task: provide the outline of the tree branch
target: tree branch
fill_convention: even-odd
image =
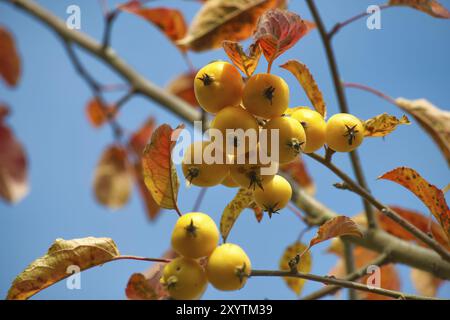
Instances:
[[[347,275],[352,274],[355,270],[355,264],[353,252],[353,245],[349,242],[346,240],[341,240],[343,241],[344,251],[344,257],[346,273]],[[357,299],[357,295],[354,289],[349,289],[349,300],[355,300]]]
[[[150,258],[137,256],[127,255],[120,255],[122,256],[118,256],[111,259],[111,261],[124,260],[131,260],[146,261],[151,262],[168,263],[172,261],[170,259],[154,258]]]
[[[307,0],[307,3],[317,26],[325,48],[327,58],[331,72],[336,93],[338,100],[340,111],[343,113],[349,113],[349,110],[340,77],[338,68],[333,50],[331,44],[330,38],[329,38],[324,25],[313,0]],[[364,176],[357,151],[356,150],[349,153],[354,173],[358,182],[364,189],[369,190],[366,180]],[[363,204],[368,222],[369,228],[376,228],[377,224],[374,215],[374,211],[371,205],[363,198]]]
[[[304,279],[319,282],[330,285],[336,285],[341,287],[353,289],[368,292],[374,293],[390,297],[399,299],[416,300],[439,300],[439,299],[415,295],[406,294],[401,292],[380,288],[372,287],[356,282],[348,281],[348,280],[333,278],[335,277],[321,276],[298,272],[294,273],[291,271],[282,271],[274,270],[276,271],[262,270],[252,270],[250,277],[264,276],[281,277],[291,277]]]

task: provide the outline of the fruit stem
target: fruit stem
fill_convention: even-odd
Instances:
[[[128,255],[121,255],[116,257],[115,257],[110,261],[121,260],[132,260],[147,261],[151,262],[168,263],[172,261],[170,259],[156,258],[151,258],[138,256]]]

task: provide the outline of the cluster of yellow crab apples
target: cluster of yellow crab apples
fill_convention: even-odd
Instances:
[[[278,166],[292,162],[302,153],[312,153],[325,145],[332,150],[339,152],[350,152],[362,143],[364,136],[364,130],[362,122],[352,115],[342,113],[334,115],[326,122],[321,114],[307,107],[289,108],[289,87],[282,78],[272,74],[264,73],[256,74],[244,81],[239,71],[232,64],[216,60],[199,70],[194,81],[195,95],[201,107],[207,112],[214,115],[210,127],[225,137],[221,143],[220,155],[215,147],[211,155],[224,161],[203,161],[205,152],[213,142],[212,140],[195,142],[186,149],[182,163],[182,170],[185,177],[190,184],[202,187],[210,187],[221,184],[229,188],[239,187],[251,190],[256,204],[271,216],[286,206],[291,198],[292,192],[290,183],[283,177],[277,174]],[[200,297],[209,282],[218,290],[237,290],[243,287],[251,270],[250,260],[244,251],[237,245],[228,243],[218,246],[219,234],[217,227],[212,219],[204,213],[194,212],[181,216],[176,223],[172,236],[172,247],[181,256],[165,266],[161,280],[173,299],[194,299]],[[278,140],[272,145],[272,134],[267,134],[265,143],[260,140],[246,143],[233,138],[231,147],[227,146],[229,133],[239,130],[260,133],[265,128],[267,133],[277,128]],[[276,155],[277,165],[275,172],[263,174],[263,169],[273,165],[262,162],[261,155]],[[256,155],[256,160],[250,161],[252,155]],[[236,159],[250,160],[242,163]]]

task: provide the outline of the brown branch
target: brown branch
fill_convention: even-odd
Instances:
[[[321,18],[313,0],[307,0],[308,6],[313,16],[323,42],[333,81],[339,105],[340,111],[343,113],[349,113],[347,102],[341,81],[339,72],[334,53],[331,44],[331,42]],[[357,151],[355,150],[349,154],[354,173],[358,182],[364,189],[369,190],[366,180],[364,176]],[[371,205],[363,198],[363,204],[368,222],[369,228],[376,228],[377,224],[374,215],[374,211]]]
[[[374,293],[390,297],[399,299],[416,300],[441,300],[439,299],[415,295],[407,294],[397,291],[374,287],[370,287],[366,285],[359,283],[327,276],[321,276],[305,273],[288,271],[268,270],[252,270],[250,277],[264,276],[281,277],[291,277],[304,279],[323,283],[329,285],[336,285],[344,288],[348,288],[362,291]]]
[[[418,239],[426,244],[440,255],[444,259],[450,263],[450,253],[437,242],[408,221],[404,219],[391,209],[376,199],[365,189],[359,185],[332,163],[328,161],[324,158],[316,154],[306,154],[327,167],[345,182],[349,190],[359,195],[388,217],[394,221]]]
[[[389,262],[389,254],[383,253],[374,260],[363,267],[345,277],[344,280],[351,281],[355,281],[367,275],[367,269],[371,266],[377,266],[381,267]],[[314,300],[319,299],[325,296],[336,293],[342,287],[330,285],[332,286],[327,286],[312,293],[302,298],[302,300]]]
[[[170,259],[156,258],[150,258],[137,256],[127,255],[120,255],[122,256],[118,256],[111,259],[111,261],[124,260],[135,260],[152,262],[167,263],[171,262],[171,260]]]
[[[362,84],[356,83],[343,83],[342,85],[347,88],[353,88],[358,89],[369,92],[385,100],[390,103],[395,105],[397,104],[394,98],[391,97],[387,95],[380,91],[368,86]]]
[[[344,258],[345,264],[346,274],[352,274],[355,270],[355,263],[353,251],[353,245],[349,242],[346,240],[341,240],[343,241],[344,251]],[[349,300],[356,300],[357,298],[357,294],[354,289],[349,288]]]

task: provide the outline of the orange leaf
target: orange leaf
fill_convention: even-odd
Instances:
[[[450,250],[450,246],[446,238],[446,236],[439,224],[433,221],[430,221],[430,217],[424,215],[415,211],[394,206],[389,206],[393,210],[404,219],[408,221],[420,230],[427,234],[430,232],[435,240],[443,246]],[[387,232],[395,236],[404,240],[411,241],[417,241],[417,238],[400,226],[395,222],[391,219],[381,213],[378,213],[377,216],[380,227]]]
[[[187,27],[182,13],[178,10],[164,7],[150,8],[143,7],[140,1],[133,0],[119,7],[119,8],[124,11],[135,14],[143,18],[157,27],[173,42],[175,42],[181,39],[186,35]]]
[[[12,87],[16,86],[19,80],[21,71],[21,65],[19,56],[16,48],[14,39],[10,32],[3,27],[0,27],[0,75],[5,81],[8,85]]]
[[[302,87],[317,112],[319,112],[325,119],[326,115],[326,105],[322,93],[318,87],[318,86],[307,66],[300,62],[296,60],[290,60],[279,67],[286,69],[291,72],[296,78]]]
[[[129,280],[125,291],[128,299],[135,300],[149,300],[164,299],[168,297],[168,294],[164,287],[161,285],[160,280],[165,263],[156,263],[146,271],[142,273],[136,273],[131,276]],[[177,257],[177,255],[172,249],[166,251],[162,257],[164,259],[173,259]]]
[[[175,167],[172,162],[171,153],[179,134],[185,125],[180,125],[174,130],[167,124],[163,124],[157,128],[152,135],[150,143],[145,146],[142,158],[142,163],[144,179],[145,184],[156,202],[160,207],[168,209],[177,209],[177,201],[179,182]]]
[[[136,131],[131,134],[128,144],[132,149],[137,156],[140,157],[153,132],[155,125],[155,120],[153,117],[149,117],[143,125]]]
[[[132,188],[132,180],[130,168],[127,157],[126,150],[122,147],[115,145],[110,145],[103,153],[95,171],[94,182],[93,181],[95,195],[98,202],[112,209],[117,209],[123,207],[129,200]]]
[[[285,10],[277,9],[271,9],[260,17],[254,35],[255,42],[260,45],[265,57],[269,64],[268,69],[269,71],[274,60],[287,50],[296,44],[298,40],[308,33],[308,25],[296,14]]]
[[[286,5],[286,0],[208,0],[200,9],[194,18],[190,26],[186,36],[177,43],[194,51],[201,51],[219,48],[224,40],[239,41],[245,40],[251,36],[257,23],[258,19],[263,13],[269,9]]]
[[[423,12],[437,18],[450,19],[450,12],[437,1],[435,0],[390,0],[388,5],[395,6],[407,6]]]
[[[284,172],[290,175],[298,185],[304,189],[308,194],[313,195],[315,194],[316,188],[314,182],[309,174],[307,170],[306,165],[302,158],[298,157],[296,160],[290,163],[280,166],[280,169]]]
[[[254,202],[252,202],[251,204],[250,202],[249,208],[253,210],[255,217],[258,223],[262,221],[264,213],[262,209]]]
[[[432,274],[423,270],[417,269],[412,268],[410,274],[411,280],[415,288],[417,293],[421,295],[431,297],[435,297],[438,289],[442,285],[444,281],[441,279],[436,277]]]
[[[319,243],[332,238],[346,235],[349,236],[363,237],[362,233],[355,222],[351,219],[345,216],[337,216],[327,221],[319,227],[316,236],[310,241],[309,248]]]
[[[21,143],[16,138],[12,130],[3,123],[4,117],[8,114],[9,110],[6,106],[0,106],[1,115],[0,120],[0,197],[6,201],[11,203],[15,203],[21,200],[29,192],[27,166],[27,160],[25,152]]]
[[[399,167],[380,176],[379,179],[386,179],[397,183],[408,189],[412,192],[428,207],[431,212],[440,223],[444,230],[449,240],[450,240],[450,211],[445,199],[443,192],[438,188],[436,186],[432,185],[422,177],[413,169],[405,167]]]
[[[147,215],[150,220],[154,220],[157,216],[160,210],[160,208],[153,198],[153,197],[147,188],[145,184],[142,172],[142,167],[140,163],[135,163],[135,177],[139,193],[144,203]]]
[[[110,106],[106,106],[102,104],[100,100],[94,97],[87,103],[86,108],[86,114],[89,121],[92,126],[96,128],[101,127],[108,119],[108,114],[113,114],[114,112],[114,107]]]
[[[177,96],[186,102],[193,106],[199,106],[198,102],[195,95],[194,88],[194,82],[197,71],[190,72],[184,73],[178,76],[169,83],[166,88],[169,92]]]
[[[249,77],[253,74],[258,64],[261,54],[261,49],[259,45],[254,43],[250,45],[247,54],[243,49],[241,45],[237,42],[231,41],[223,41],[222,45],[225,52],[236,67],[237,67]]]

